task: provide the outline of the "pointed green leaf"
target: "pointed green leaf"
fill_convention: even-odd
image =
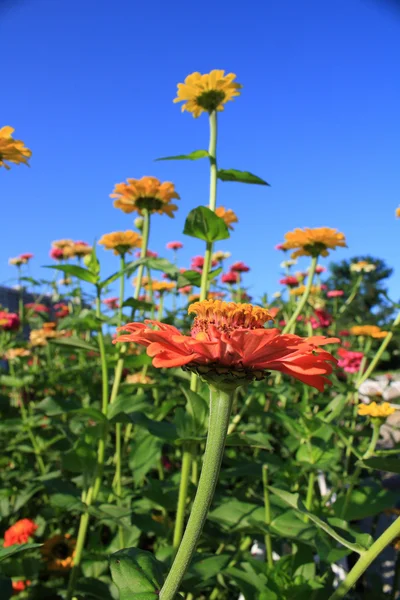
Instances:
[[[23,544],[13,545],[6,548],[0,548],[0,561],[4,560],[9,557],[15,554],[26,551],[41,547],[43,544],[31,543]]]
[[[373,458],[366,459],[357,463],[360,466],[369,467],[369,468],[392,473],[400,474],[400,460],[396,458],[373,457]]]
[[[232,169],[225,170],[221,169],[223,170],[218,170],[218,178],[222,181],[228,181],[245,183],[250,184],[254,184],[270,186],[267,182],[255,175],[249,172]]]
[[[183,233],[189,236],[201,239],[207,242],[214,242],[219,240],[228,239],[230,236],[227,226],[222,218],[218,216],[210,209],[204,206],[200,206],[190,211],[190,212],[186,220]]]
[[[49,266],[44,266],[44,268],[55,269],[61,271],[67,275],[74,276],[81,280],[94,284],[98,283],[99,276],[86,269],[77,265],[51,265]]]
[[[119,551],[111,555],[110,560],[110,566],[112,578],[120,593],[120,600],[158,600],[163,579],[161,565],[154,556],[149,552],[132,548],[128,548]]]
[[[50,343],[56,345],[70,347],[90,351],[96,351],[99,349],[95,346],[77,337],[72,336],[65,338],[50,338]]]
[[[175,160],[196,160],[209,157],[209,154],[207,150],[197,150],[185,155],[178,155],[159,158],[155,159],[156,161]]]
[[[152,303],[138,300],[132,297],[126,299],[123,304],[122,307],[129,307],[134,308],[137,310],[150,311],[153,307]]]

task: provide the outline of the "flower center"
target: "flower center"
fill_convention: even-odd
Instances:
[[[200,95],[196,97],[196,101],[197,105],[203,108],[209,112],[216,110],[220,104],[221,104],[225,97],[225,93],[221,90],[210,90],[204,92]]]
[[[154,197],[140,197],[135,202],[136,206],[140,209],[146,209],[150,212],[156,211],[161,209],[163,205],[163,201],[159,199]]]
[[[193,303],[189,306],[188,313],[196,313],[191,332],[192,337],[196,337],[200,333],[207,333],[210,326],[214,326],[220,331],[228,334],[237,329],[245,329],[250,330],[263,328],[266,322],[273,319],[268,310],[249,304],[239,304],[231,302],[226,302],[218,300],[206,300]]]
[[[69,557],[70,553],[69,546],[64,542],[60,542],[55,545],[52,551],[53,556],[58,559],[62,559],[63,560]]]
[[[315,257],[320,255],[322,251],[326,249],[326,245],[322,242],[313,242],[315,243],[305,245],[303,249],[310,253],[310,255],[315,256]]]

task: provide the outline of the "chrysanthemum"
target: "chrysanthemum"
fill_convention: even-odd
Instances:
[[[241,85],[234,81],[236,75],[232,73],[225,75],[225,70],[213,70],[207,74],[195,72],[187,76],[183,84],[179,83],[178,86],[177,96],[173,101],[174,103],[181,102],[186,102],[182,106],[182,112],[187,111],[192,113],[195,118],[199,117],[203,112],[224,111],[224,104],[240,94]]]
[[[395,408],[391,407],[387,401],[379,405],[374,401],[367,405],[363,404],[359,405],[358,410],[358,414],[362,416],[369,416],[374,417],[385,418],[389,416],[395,412]]]
[[[376,265],[372,263],[368,263],[367,261],[359,261],[350,265],[350,271],[352,272],[356,272],[358,273],[363,272],[367,273],[376,270]]]
[[[126,230],[128,231],[114,232],[102,236],[98,243],[104,246],[106,250],[114,250],[114,254],[119,255],[117,254],[124,255],[129,252],[134,248],[140,248],[142,244],[142,237],[137,232],[130,230]]]
[[[238,218],[234,211],[231,209],[225,209],[224,207],[220,206],[216,208],[215,213],[218,216],[223,219],[229,230],[233,230],[234,229],[232,225],[234,223],[238,223]]]
[[[144,177],[139,180],[131,178],[127,179],[127,183],[122,183],[116,184],[113,193],[109,196],[114,199],[114,207],[119,208],[125,213],[137,212],[143,215],[143,209],[147,209],[151,213],[166,214],[173,219],[174,213],[177,209],[177,205],[171,203],[171,199],[180,199],[173,183],[169,182],[160,182],[156,177]]]
[[[7,547],[11,546],[15,544],[24,544],[28,542],[30,537],[32,537],[38,527],[32,520],[26,518],[16,522],[16,523],[6,530],[4,536],[4,541],[3,546]]]
[[[43,545],[41,549],[42,555],[46,561],[49,570],[54,571],[64,571],[70,569],[73,565],[73,561],[75,553],[76,540],[71,538],[70,534],[63,535],[59,534],[48,539]]]
[[[325,344],[336,342],[337,338],[326,338],[322,336],[314,336],[307,339],[291,334],[281,335],[279,329],[265,329],[264,324],[272,318],[268,310],[249,304],[230,303],[217,300],[206,300],[190,305],[187,312],[196,314],[190,336],[185,336],[175,327],[151,320],[140,323],[132,323],[118,329],[129,332],[119,336],[115,342],[132,342],[145,346],[149,356],[153,357],[153,365],[158,368],[169,367],[184,367],[208,379],[221,381],[225,384],[240,385],[248,380],[265,378],[269,370],[280,371],[322,391],[325,385],[331,383],[327,377],[332,371],[331,363],[337,364],[332,355],[319,347]]]
[[[112,310],[115,310],[119,308],[119,298],[117,297],[110,297],[102,300],[102,303]]]
[[[0,129],[0,167],[5,167],[8,171],[11,167],[8,163],[20,164],[22,163],[28,165],[28,160],[32,154],[31,150],[25,147],[23,141],[14,139],[12,136],[14,129],[8,125]]]
[[[387,336],[388,332],[382,331],[380,327],[376,325],[362,325],[360,326],[354,326],[350,328],[350,334],[358,336],[366,336],[378,339],[383,338]]]
[[[285,241],[281,248],[285,250],[296,250],[291,254],[292,258],[296,258],[300,256],[322,256],[326,257],[329,253],[328,249],[335,249],[338,247],[346,247],[345,236],[341,233],[334,229],[326,227],[318,228],[306,228],[302,229],[298,228],[285,234]]]

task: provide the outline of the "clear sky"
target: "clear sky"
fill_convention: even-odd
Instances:
[[[396,269],[390,288],[395,298],[400,295],[398,239],[400,226],[393,213],[400,202],[400,13],[383,0],[252,0],[218,0],[211,2],[108,0],[0,0],[0,35],[2,50],[2,80],[0,126],[11,125],[33,152],[30,169],[23,166],[0,172],[1,219],[2,223],[0,281],[5,282],[15,274],[7,258],[27,251],[35,254],[30,273],[38,277],[48,275],[38,267],[49,263],[50,241],[64,237],[92,241],[107,232],[131,228],[133,218],[113,208],[109,195],[117,182],[150,174],[174,182],[181,198],[176,219],[156,215],[153,221],[150,248],[168,257],[164,244],[172,239],[184,242],[181,264],[189,268],[190,256],[203,253],[203,242],[181,235],[188,210],[208,202],[208,161],[153,162],[156,157],[190,152],[208,146],[208,118],[204,115],[197,120],[173,103],[177,84],[193,71],[208,72],[215,67],[235,72],[243,93],[220,116],[218,151],[220,167],[248,170],[269,181],[271,188],[220,182],[217,202],[236,211],[240,221],[231,238],[216,247],[232,252],[232,260],[243,260],[253,268],[245,279],[253,296],[276,291],[282,255],[273,248],[291,228],[309,226],[333,226],[346,233],[349,249],[338,249],[331,258],[340,259],[367,253],[384,259]],[[99,247],[104,276],[117,270],[117,258]]]

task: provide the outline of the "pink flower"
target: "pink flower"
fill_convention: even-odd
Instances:
[[[62,249],[60,248],[51,248],[49,255],[52,259],[57,260],[62,260],[64,257],[64,253]]]
[[[191,269],[199,271],[202,271],[204,264],[204,260],[203,256],[196,256],[192,258],[191,263]],[[211,264],[213,268],[214,267],[217,266],[218,262],[214,260],[213,259]]]
[[[189,285],[179,288],[179,292],[182,294],[183,294],[187,295],[192,293],[192,286]]]
[[[158,257],[158,253],[154,252],[150,250],[147,250],[146,255],[146,257],[151,258],[156,258]],[[135,256],[138,258],[140,258],[141,253],[140,249],[139,251],[135,252]]]
[[[317,265],[315,271],[316,274],[321,274],[325,272],[326,272],[327,268],[321,265]]]
[[[312,316],[310,317],[310,321],[313,329],[317,329],[319,327],[327,327],[331,325],[332,321],[332,316],[326,311],[322,309],[315,309],[314,313],[316,317]]]
[[[293,276],[288,276],[283,278],[278,282],[282,285],[286,285],[290,287],[295,287],[299,285],[299,282],[297,278]]]
[[[183,246],[183,244],[181,242],[177,241],[171,241],[166,244],[166,248],[168,249],[175,250],[181,249]]]
[[[118,297],[109,297],[111,298],[106,298],[102,301],[109,309],[114,310],[119,308],[119,301]]]
[[[351,335],[349,330],[342,330],[338,332],[338,335],[341,337],[349,337]]]
[[[323,291],[327,290],[327,285],[325,284],[321,284],[320,287],[321,290]]]
[[[0,329],[7,331],[14,331],[19,329],[20,325],[20,320],[18,314],[4,311],[0,311]]]
[[[340,297],[344,295],[344,291],[342,290],[331,290],[327,292],[327,297],[330,298]]]
[[[280,243],[274,246],[275,250],[285,250],[284,248],[284,244],[282,243]]]
[[[30,259],[34,257],[35,256],[31,253],[24,253],[20,255],[20,257],[21,259],[26,262],[30,260]]]
[[[45,305],[40,303],[27,303],[26,305],[25,303],[25,308],[34,312],[39,313],[47,313],[49,312],[49,308]]]
[[[221,276],[221,279],[222,283],[233,284],[237,283],[239,278],[239,277],[238,273],[230,271],[231,272],[226,273]]]
[[[241,273],[242,272],[247,272],[251,269],[243,262],[241,261],[235,263],[230,267],[230,271],[233,272]]]
[[[338,364],[339,367],[344,369],[345,372],[350,373],[355,373],[359,371],[364,354],[361,352],[350,351],[343,348],[338,348],[338,354],[340,357]]]
[[[55,317],[59,319],[63,318],[69,315],[70,314],[68,305],[62,302],[58,303],[57,303],[52,307],[56,310],[55,314]]]

